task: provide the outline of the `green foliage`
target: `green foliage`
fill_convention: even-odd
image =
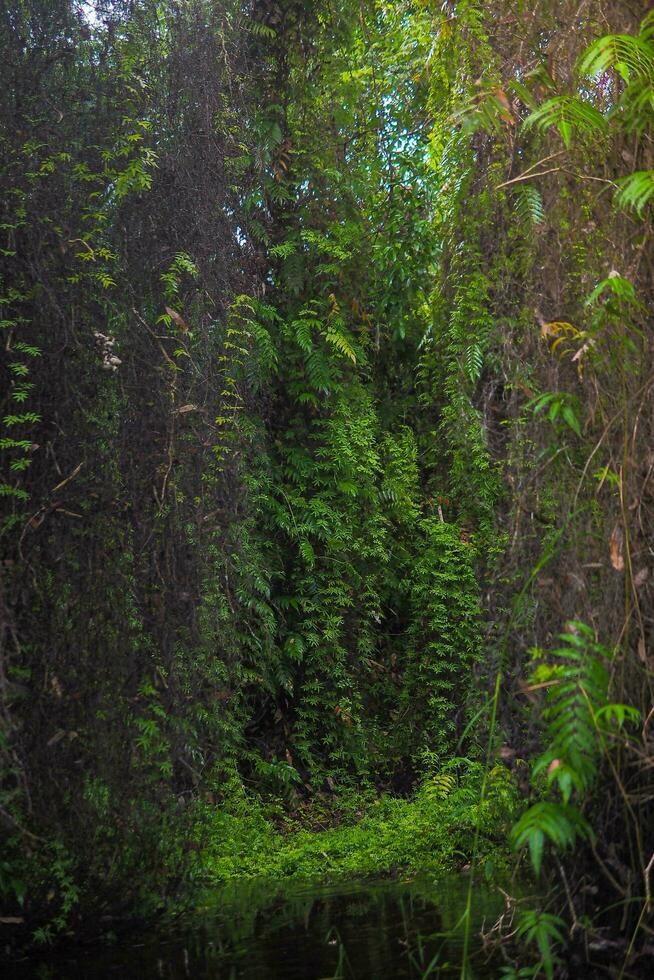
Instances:
[[[578,397],[566,392],[546,392],[529,401],[525,407],[535,414],[543,412],[549,421],[555,425],[559,421],[581,438],[582,433],[579,416],[580,406]]]
[[[283,833],[274,829],[267,813],[252,800],[201,815],[202,824],[201,837],[208,837],[207,849],[197,862],[195,873],[206,881],[217,883],[245,877],[334,879],[343,876],[381,874],[401,869],[405,873],[430,871],[440,873],[459,867],[471,858],[472,828],[480,827],[479,857],[481,865],[493,862],[497,871],[505,866],[506,856],[498,845],[496,815],[479,807],[484,767],[466,760],[457,760],[458,774],[444,773],[440,783],[447,776],[448,793],[432,793],[429,782],[412,800],[344,794],[332,802],[335,812],[320,810],[321,800],[314,801],[316,823],[323,825],[337,819],[340,825],[328,830],[309,830],[287,818]],[[510,799],[506,813],[515,813],[517,806],[517,791],[510,774],[504,769],[503,782]]]
[[[541,193],[535,185],[527,183],[523,183],[517,188],[515,202],[516,210],[522,219],[535,225],[539,225],[543,223],[545,219],[545,212]]]
[[[543,801],[535,804],[523,815],[513,829],[512,837],[516,849],[528,846],[532,866],[536,875],[540,875],[542,865],[544,846],[547,839],[557,851],[570,850],[579,838],[591,837],[591,828],[575,807],[564,804]]]
[[[197,279],[199,274],[197,266],[190,256],[184,252],[178,252],[171,263],[167,271],[159,277],[164,287],[166,298],[170,301],[174,301],[179,294],[180,287],[184,276],[188,276],[192,279]]]
[[[635,172],[621,179],[615,201],[622,207],[632,207],[640,217],[654,195],[654,170]]]
[[[563,944],[564,940],[563,930],[566,925],[560,917],[538,910],[526,910],[521,913],[516,934],[517,938],[529,945],[535,945],[540,956],[540,962],[526,973],[521,972],[512,975],[538,976],[541,970],[549,980],[553,979],[555,967],[560,961],[553,951],[553,947]],[[512,976],[511,971],[506,971],[502,973],[505,978]]]
[[[409,632],[413,648],[408,659],[402,699],[405,713],[410,717],[424,705],[424,712],[420,725],[422,746],[444,754],[455,730],[453,718],[462,679],[480,657],[479,620],[479,607],[470,546],[460,540],[458,528],[433,518],[420,522],[425,537],[423,548],[413,567],[410,596],[414,612]]]
[[[541,649],[533,652],[537,662],[531,677],[532,687],[546,691],[542,717],[545,727],[545,749],[535,761],[532,770],[534,778],[543,778],[549,790],[555,789],[563,803],[543,801],[534,804],[520,819],[511,832],[516,848],[528,845],[534,872],[540,874],[546,838],[558,852],[570,848],[578,838],[592,836],[592,828],[579,809],[597,781],[602,756],[611,750],[610,736],[620,730],[625,723],[637,722],[640,715],[632,706],[613,704],[608,700],[610,679],[609,666],[612,658],[609,650],[595,641],[593,631],[584,623],[572,622],[560,637],[563,644],[545,659]]]
[[[607,185],[636,220],[652,202],[650,162],[639,143],[634,158],[602,156],[618,133],[642,138],[651,125],[651,16],[637,35],[608,35],[583,55],[576,74],[557,63],[565,44],[544,64],[553,13],[477,3],[269,4],[249,20],[241,3],[109,3],[91,24],[70,4],[13,4],[0,32],[0,70],[8,99],[2,111],[2,401],[3,595],[0,805],[22,840],[45,840],[42,860],[13,842],[0,868],[0,888],[44,924],[42,940],[68,929],[77,914],[115,902],[152,911],[189,871],[181,846],[190,825],[208,834],[210,878],[457,868],[478,837],[484,869],[519,810],[515,780],[503,765],[481,767],[488,710],[477,687],[521,646],[520,630],[549,630],[537,572],[565,545],[576,557],[551,578],[557,603],[572,605],[577,573],[607,564],[605,553],[586,561],[556,523],[572,496],[592,519],[582,537],[604,547],[603,515],[583,484],[586,473],[612,474],[623,513],[647,511],[646,479],[638,492],[627,470],[636,450],[610,444],[617,418],[646,425],[645,316],[640,301],[646,235],[610,252],[598,218]],[[561,852],[590,835],[589,805],[603,761],[638,716],[632,705],[611,702],[606,653],[580,625],[533,677],[542,688],[546,746],[533,770],[546,793],[515,826],[514,840],[541,870],[547,845]],[[551,974],[558,924],[546,916],[525,918],[519,933]],[[326,793],[341,798],[340,831],[278,833],[273,826],[304,807],[318,821],[332,815]],[[548,352],[538,334],[539,308],[563,321]],[[645,631],[632,569],[627,621]],[[516,713],[506,709],[507,742],[525,736]],[[640,385],[620,407],[609,397],[634,376]],[[354,826],[355,798],[383,792]],[[544,449],[538,419],[550,422],[558,441]],[[599,471],[580,455],[596,434]],[[57,911],[47,910],[48,881],[56,882]],[[600,584],[587,600],[594,611],[603,601]],[[595,18],[580,17],[580,46]],[[636,172],[616,178],[620,159]],[[588,173],[596,153],[605,169]]]
[[[464,352],[464,366],[467,377],[471,382],[477,382],[481,376],[483,368],[483,353],[481,348],[478,344],[474,344],[467,347]]]
[[[642,33],[639,37],[626,34],[608,35],[599,38],[588,47],[579,60],[578,69],[580,74],[593,77],[611,68],[615,69],[625,83],[629,83],[634,77],[638,78],[644,75],[654,75],[654,53],[647,37],[651,32],[651,15],[643,21]]]
[[[602,113],[591,104],[583,101],[575,96],[555,96],[533,110],[523,123],[525,130],[535,128],[542,131],[552,126],[556,127],[560,134],[566,148],[570,147],[574,132],[588,136],[597,136],[606,133],[606,121]]]

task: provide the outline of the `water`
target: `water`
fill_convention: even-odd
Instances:
[[[438,978],[450,980],[461,975],[462,935],[456,928],[466,906],[468,882],[464,877],[435,883],[429,880],[356,882],[327,885],[313,882],[274,883],[263,881],[240,882],[212,893],[193,915],[151,935],[97,948],[16,964],[4,980],[254,980],[392,980]],[[487,962],[478,935],[484,922],[490,927],[502,910],[503,900],[495,891],[474,884],[469,979],[479,980],[497,975]]]

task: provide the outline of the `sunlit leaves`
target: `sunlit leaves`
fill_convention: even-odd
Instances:
[[[630,82],[634,77],[647,76],[654,77],[654,46],[646,37],[623,34],[603,36],[589,46],[579,61],[578,69],[581,75],[592,77],[613,68],[625,82]]]
[[[8,427],[29,423],[36,423],[41,421],[41,416],[37,413],[29,411],[16,415],[12,414],[4,416],[2,420],[4,425]]]
[[[356,355],[351,343],[344,333],[332,329],[328,329],[325,334],[325,340],[341,354],[352,362],[356,364]]]
[[[456,780],[454,776],[449,773],[439,773],[430,778],[425,785],[425,791],[429,799],[438,800],[446,799],[452,792],[456,786]]]

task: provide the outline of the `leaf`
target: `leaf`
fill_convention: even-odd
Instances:
[[[429,799],[444,800],[452,793],[456,786],[456,779],[450,774],[442,773],[434,776],[426,783],[426,792]]]
[[[338,350],[340,353],[356,364],[356,355],[354,350],[348,339],[341,333],[330,329],[325,335],[325,340]]]
[[[634,209],[640,217],[644,210],[654,196],[654,169],[646,171],[638,171],[618,181],[619,188],[615,198],[617,204],[621,207]]]
[[[300,542],[299,547],[300,554],[306,563],[310,568],[313,568],[315,564],[315,552],[310,542],[305,539]]]
[[[190,329],[180,314],[177,311],[167,306],[165,308],[166,315],[167,314],[183,332],[188,333]]]
[[[510,82],[510,86],[513,92],[521,99],[525,106],[531,109],[535,109],[537,106],[536,100],[533,95],[527,87],[516,79],[514,79]]]
[[[611,294],[620,300],[632,305],[638,305],[635,289],[631,281],[622,276],[614,269],[609,274],[606,278],[600,281],[594,288],[586,300],[585,305],[591,307],[601,298],[606,299],[605,293]]]
[[[611,534],[609,545],[611,564],[616,571],[623,571],[625,567],[623,548],[623,544],[624,538],[623,531],[620,525],[616,524]]]
[[[544,846],[546,838],[558,849],[564,849],[573,845],[577,837],[589,837],[592,832],[590,826],[577,809],[567,804],[552,803],[543,801],[532,805],[523,815],[513,828],[511,834],[514,847],[518,849],[528,846],[532,863],[536,876],[540,876]]]
[[[534,225],[538,225],[543,223],[545,217],[542,196],[539,190],[534,184],[524,183],[516,189],[515,196],[515,202],[516,210],[523,219]]]
[[[307,317],[293,321],[292,326],[294,328],[296,340],[300,348],[307,353],[313,350],[312,329],[317,326],[319,328],[321,325],[320,321],[313,318]]]
[[[80,462],[66,478],[51,489],[50,494],[60,490],[77,476],[81,470],[84,464],[84,461]]]
[[[542,967],[548,980],[552,980],[556,961],[552,947],[564,943],[563,929],[565,924],[561,918],[535,909],[528,909],[521,913],[516,936],[529,943],[535,942],[540,954]]]
[[[624,704],[613,703],[603,706],[596,714],[596,718],[599,722],[603,722],[610,726],[614,721],[618,728],[622,728],[626,723],[639,724],[641,720],[641,712],[633,706]]]
[[[523,127],[527,130],[534,128],[543,131],[554,125],[558,129],[566,148],[570,147],[574,130],[586,135],[601,135],[607,131],[607,122],[604,116],[593,106],[573,96],[557,96],[548,100],[530,114],[523,122]]]
[[[654,74],[654,48],[646,37],[623,34],[615,34],[602,37],[589,46],[583,54],[578,65],[579,74],[589,77],[594,77],[611,68],[615,69],[625,82],[629,82],[633,76],[645,76]]]
[[[581,429],[579,421],[571,406],[569,405],[564,405],[561,412],[562,417],[570,429],[571,428],[577,436],[581,437]]]
[[[475,382],[480,378],[483,367],[483,353],[481,348],[478,344],[474,344],[467,347],[464,353],[464,366],[465,372],[470,381]]]

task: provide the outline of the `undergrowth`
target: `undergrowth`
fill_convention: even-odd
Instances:
[[[277,801],[264,805],[246,796],[221,809],[203,806],[197,830],[203,842],[192,877],[212,884],[257,877],[279,879],[292,877],[321,879],[373,875],[425,873],[439,875],[465,868],[474,859],[487,878],[509,870],[513,861],[506,843],[507,829],[520,808],[516,783],[510,771],[501,765],[492,769],[482,791],[483,765],[464,759],[454,759],[437,775],[425,781],[412,798],[405,799],[367,792],[343,794],[334,801],[317,797],[310,805],[288,816]],[[474,834],[479,829],[476,855],[472,855]]]

